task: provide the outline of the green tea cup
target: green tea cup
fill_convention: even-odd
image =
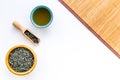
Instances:
[[[37,6],[31,11],[30,18],[31,21],[34,26],[41,29],[44,28],[46,28],[52,23],[53,19],[53,14],[51,10],[51,9],[46,6],[42,5],[38,6]]]

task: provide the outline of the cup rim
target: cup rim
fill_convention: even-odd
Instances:
[[[38,28],[46,28],[47,27],[52,23],[53,19],[53,14],[51,10],[51,9],[46,6],[43,5],[39,5],[34,8],[33,9],[31,12],[30,17],[30,19],[33,25]],[[48,10],[49,12],[51,17],[49,22],[45,25],[41,26],[42,25],[38,25],[34,22],[33,17],[34,12],[39,8],[44,8]]]
[[[17,45],[15,46],[14,46],[8,50],[7,54],[6,55],[5,62],[6,60],[6,65],[10,72],[12,72],[12,73],[20,76],[28,74],[33,71],[33,70],[35,67],[37,63],[37,57],[35,53],[30,47],[23,45]],[[9,56],[12,50],[16,49],[14,48],[20,48],[18,47],[22,47],[27,49],[30,50],[33,55],[34,59],[34,62],[32,66],[28,71],[22,72],[18,72],[12,69],[10,65],[8,60],[9,58]]]

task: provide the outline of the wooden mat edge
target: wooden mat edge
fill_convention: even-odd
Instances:
[[[76,18],[89,29],[101,42],[106,46],[119,58],[120,58],[120,56],[111,46],[98,35],[87,23],[74,12],[63,0],[59,0],[59,2],[63,4]]]

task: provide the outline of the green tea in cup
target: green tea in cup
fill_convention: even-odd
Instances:
[[[41,5],[42,6],[38,6],[33,9],[31,13],[31,16],[30,16],[32,24],[36,27],[39,28],[44,28],[48,27],[51,23],[53,19],[53,13],[52,12],[48,7]]]

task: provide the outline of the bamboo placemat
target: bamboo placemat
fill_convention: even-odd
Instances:
[[[113,52],[120,58],[120,0],[59,0],[62,4],[74,14],[88,29],[99,39]]]

